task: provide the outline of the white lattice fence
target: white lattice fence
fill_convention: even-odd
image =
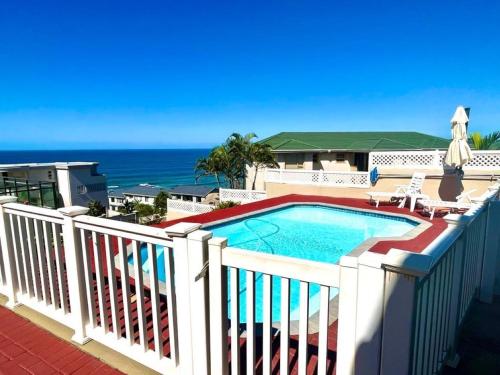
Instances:
[[[219,194],[221,203],[222,202],[230,201],[242,203],[247,203],[256,201],[266,199],[267,195],[265,191],[246,190],[234,189],[220,189]]]
[[[297,170],[275,169],[268,169],[266,173],[266,182],[271,182],[295,184],[314,185],[337,187],[357,187],[364,188],[370,186],[369,172],[352,172],[334,171],[312,170]]]
[[[169,199],[167,202],[167,210],[173,210],[194,213],[204,213],[212,211],[213,207],[209,205],[198,203],[192,201],[174,200]]]

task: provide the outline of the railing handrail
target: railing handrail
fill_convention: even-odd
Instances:
[[[322,172],[324,174],[331,174],[352,175],[366,175],[370,172],[360,171],[334,171],[330,170],[298,169],[284,169],[272,168],[268,168],[267,171],[272,172],[278,172],[282,171],[284,173],[318,173]]]
[[[229,192],[244,192],[262,194],[267,194],[266,191],[260,190],[242,189],[236,189],[224,188],[220,188],[219,191],[219,193],[224,192],[222,191]]]
[[[62,224],[64,217],[61,213],[56,210],[37,206],[18,203],[7,203],[4,205],[6,213],[14,214],[18,215],[25,216],[36,219],[45,220]]]
[[[255,272],[259,272],[270,275],[314,283],[330,287],[339,287],[339,275],[340,269],[338,264],[332,264],[274,254],[265,253],[231,247],[225,247],[222,252],[222,265]]]

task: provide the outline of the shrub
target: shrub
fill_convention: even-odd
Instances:
[[[225,202],[221,202],[213,209],[216,210],[222,209],[238,206],[241,204],[238,202],[231,201],[227,201]]]

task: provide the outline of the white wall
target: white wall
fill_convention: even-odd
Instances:
[[[57,173],[59,190],[65,206],[87,206],[92,199],[101,202],[106,208],[108,205],[108,199],[106,177],[102,175],[92,175],[95,168],[93,165],[72,166],[64,165],[57,165]],[[85,186],[85,190],[82,192],[77,189],[81,186]],[[94,187],[98,187],[97,191]],[[102,190],[100,185],[103,185]]]

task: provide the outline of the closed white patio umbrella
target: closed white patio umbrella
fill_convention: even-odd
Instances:
[[[471,160],[473,156],[470,148],[468,144],[467,130],[466,125],[469,120],[464,107],[458,106],[451,120],[451,124],[452,140],[447,151],[444,162],[445,164],[456,168],[460,168]]]

